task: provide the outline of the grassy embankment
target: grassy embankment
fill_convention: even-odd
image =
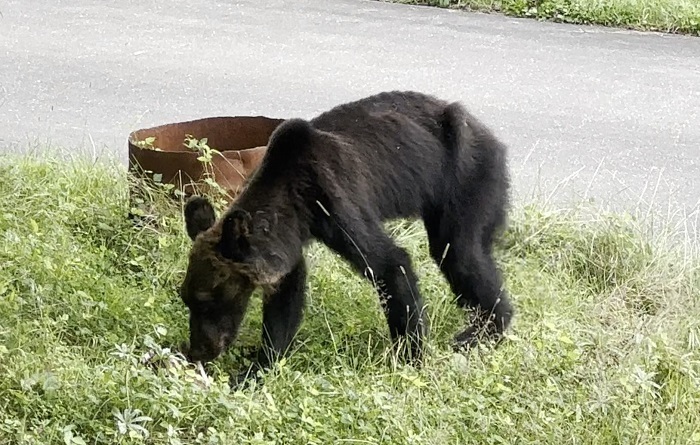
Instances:
[[[426,240],[420,224],[391,224],[393,233],[414,257],[431,318],[430,356],[422,372],[398,365],[390,358],[387,329],[373,290],[327,249],[314,244],[307,253],[311,269],[308,310],[294,353],[269,374],[263,386],[233,392],[226,383],[226,371],[242,366],[239,347],[258,343],[261,303],[256,299],[239,341],[230,353],[214,364],[208,386],[187,366],[158,372],[140,364],[140,356],[154,348],[165,358],[172,355],[165,347],[187,338],[186,311],[176,295],[190,242],[184,233],[179,207],[158,199],[159,229],[136,229],[127,221],[128,202],[127,185],[122,167],[3,157],[0,166],[0,413],[0,443],[51,444],[120,443],[325,444],[523,444],[700,443],[700,281],[696,251],[672,251],[659,239],[650,239],[631,218],[533,205],[514,209],[510,228],[499,243],[498,257],[519,312],[509,340],[496,350],[454,356],[448,349],[450,336],[460,328],[465,316],[453,306],[448,288],[427,254]]]
[[[471,9],[486,12],[500,12],[510,16],[525,17],[579,24],[592,24],[649,31],[659,31],[700,36],[700,2],[693,0],[388,0],[398,3],[414,4]]]

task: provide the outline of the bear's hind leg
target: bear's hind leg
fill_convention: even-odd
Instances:
[[[431,255],[443,273],[457,299],[458,305],[472,307],[476,312],[476,317],[471,326],[454,337],[454,348],[472,347],[477,344],[479,335],[483,334],[498,341],[509,325],[513,314],[513,309],[507,293],[503,287],[503,280],[491,253],[491,246],[483,243],[492,243],[492,235],[483,231],[493,229],[491,224],[479,231],[462,220],[458,223],[449,223],[437,213],[425,217],[425,225],[429,240]]]

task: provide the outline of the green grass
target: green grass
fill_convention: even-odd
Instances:
[[[226,373],[244,365],[240,347],[258,344],[261,303],[256,299],[237,345],[210,368],[208,381],[177,360],[168,347],[187,338],[187,314],[176,293],[185,265],[189,241],[184,233],[179,204],[156,199],[159,229],[133,227],[127,219],[128,191],[124,169],[114,165],[4,157],[0,163],[0,389],[0,443],[49,444],[105,443],[212,444],[673,444],[700,443],[700,282],[696,252],[689,248],[673,250],[660,240],[649,238],[634,219],[579,210],[557,210],[534,205],[514,209],[510,228],[499,243],[498,257],[519,312],[508,341],[495,351],[476,351],[465,356],[450,353],[449,337],[461,327],[465,316],[453,304],[446,284],[429,258],[421,224],[391,223],[393,235],[412,253],[432,319],[428,361],[422,372],[401,365],[391,357],[386,326],[373,290],[327,249],[315,244],[307,251],[311,270],[308,312],[293,353],[269,374],[263,384],[232,392],[226,383]],[[178,365],[158,370],[142,365],[139,358],[150,350]]]
[[[529,17],[578,24],[592,24],[649,31],[657,31],[695,35],[700,36],[700,3],[696,0],[388,0],[393,2],[436,6],[462,8],[486,12],[493,11],[519,17]]]

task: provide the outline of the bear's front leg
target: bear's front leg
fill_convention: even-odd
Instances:
[[[423,359],[423,345],[425,330],[423,300],[419,290],[417,278],[413,268],[411,259],[406,250],[400,247],[384,232],[380,221],[374,221],[355,216],[351,211],[345,217],[335,216],[335,221],[319,226],[316,231],[319,238],[329,247],[342,256],[361,274],[373,284],[380,297],[392,339],[396,343],[404,339],[403,355],[407,362],[420,366]],[[349,231],[342,227],[350,227]]]
[[[302,320],[305,300],[307,269],[303,256],[290,272],[278,283],[273,292],[264,294],[263,309],[263,322],[262,345],[253,364],[248,369],[232,379],[231,383],[235,386],[250,378],[257,378],[257,371],[268,367],[280,358],[286,352],[298,330]]]

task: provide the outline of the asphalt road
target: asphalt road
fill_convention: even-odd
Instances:
[[[620,30],[556,24],[369,1],[171,0],[167,2],[124,0],[0,0],[0,150],[20,150],[48,143],[84,153],[115,153],[126,162],[126,137],[131,130],[165,123],[215,115],[260,114],[277,117],[309,117],[338,103],[389,89],[415,89],[462,101],[487,122],[511,146],[511,162],[518,195],[554,193],[555,199],[590,197],[616,207],[652,202],[662,207],[697,209],[700,192],[700,38],[637,33]]]

